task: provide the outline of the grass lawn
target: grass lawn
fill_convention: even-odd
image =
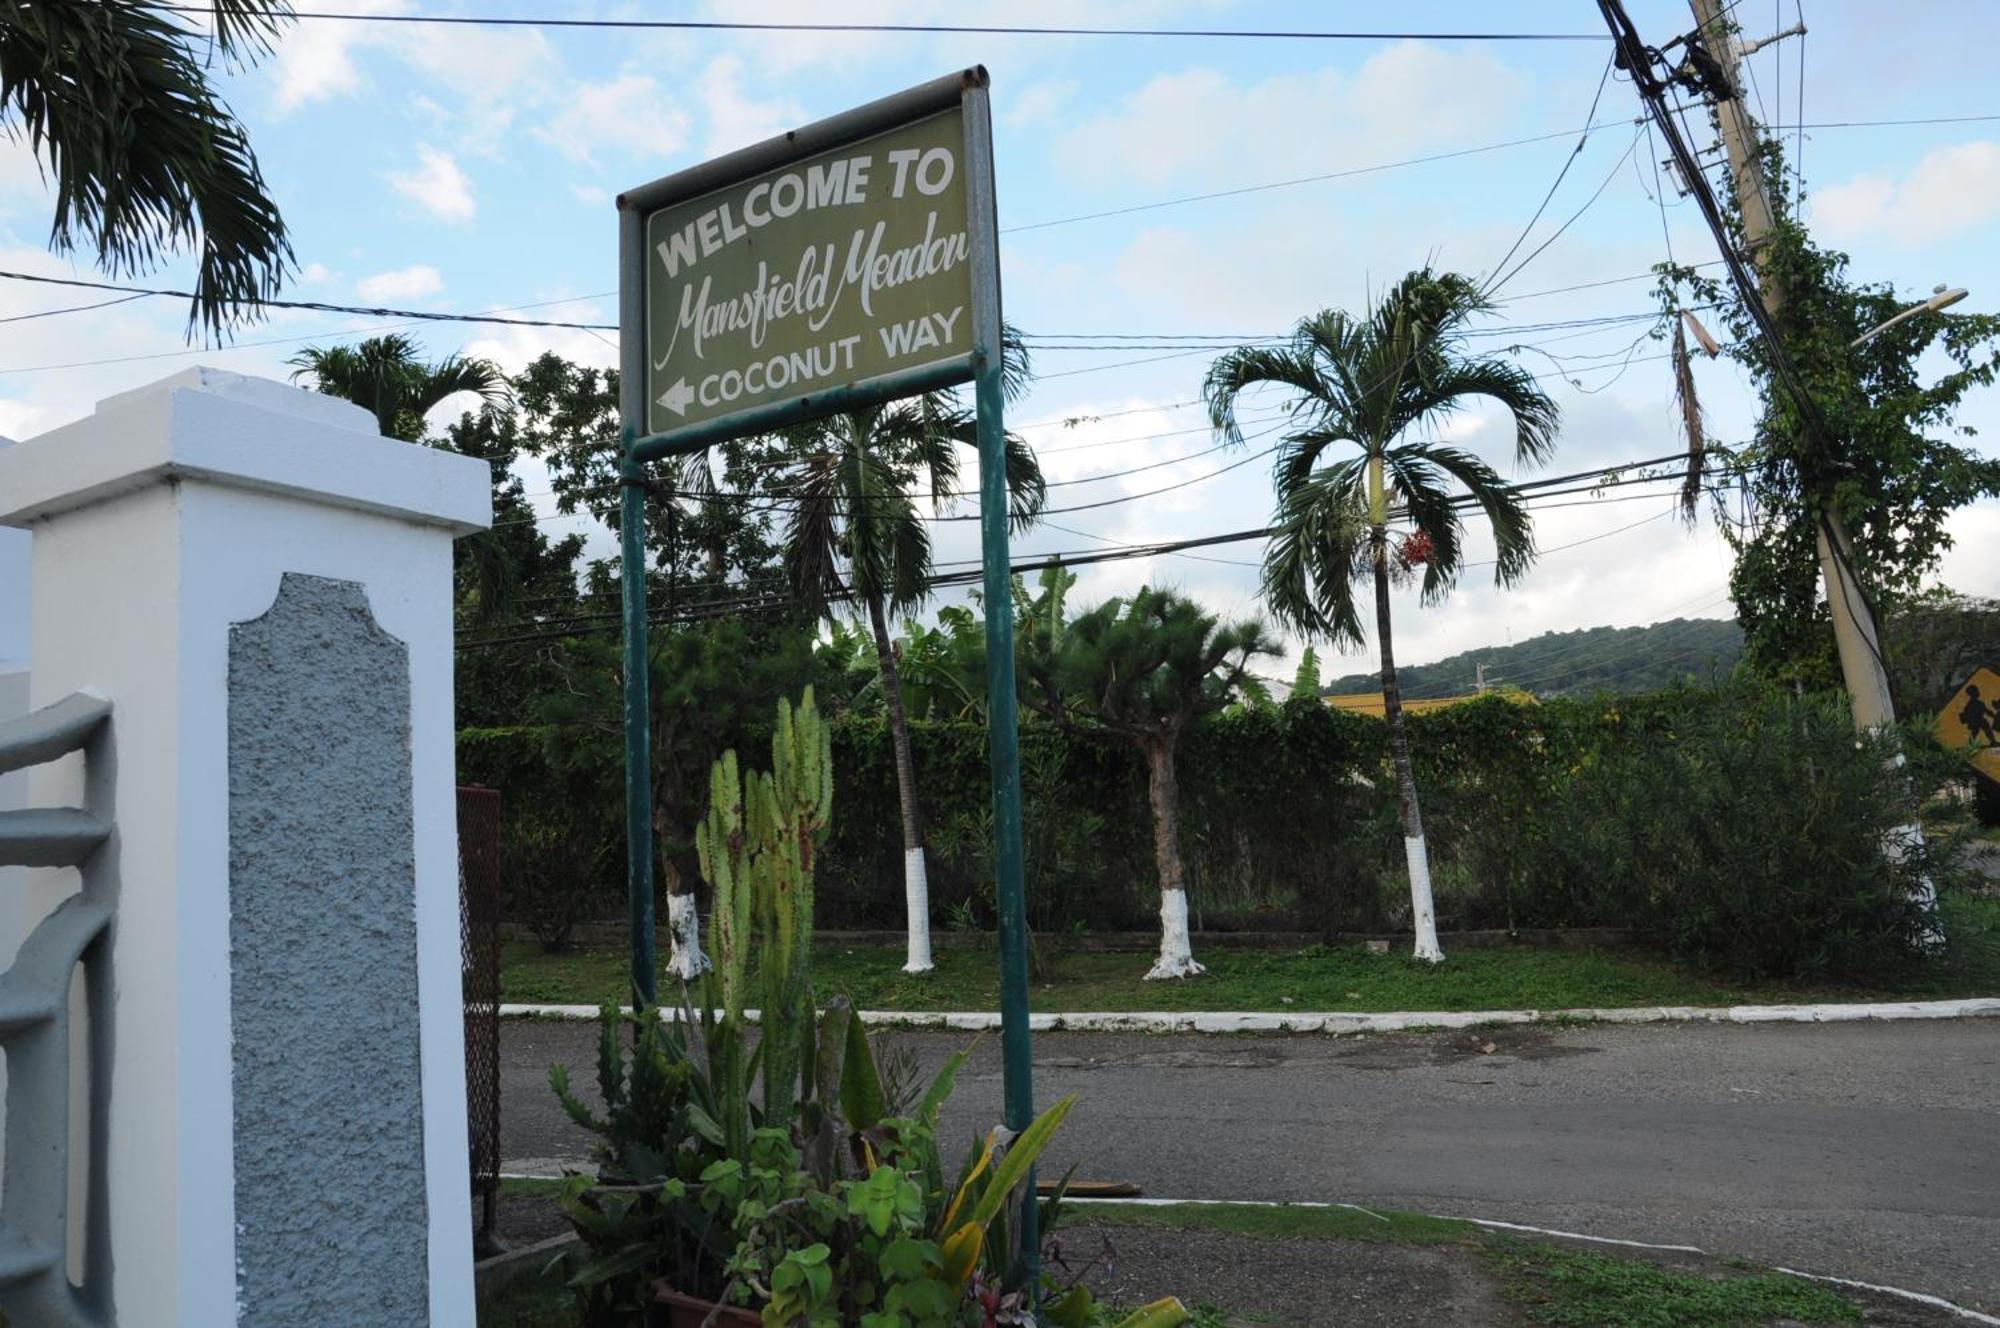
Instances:
[[[1242,1257],[1276,1279],[1294,1264],[1300,1242],[1353,1242],[1441,1247],[1470,1262],[1528,1322],[1559,1328],[1752,1328],[1763,1325],[1841,1325],[1863,1321],[1863,1311],[1854,1301],[1814,1283],[1758,1269],[1703,1261],[1687,1266],[1659,1263],[1643,1256],[1580,1250],[1490,1233],[1468,1223],[1392,1211],[1247,1205],[1143,1205],[1073,1204],[1063,1212],[1062,1227],[1133,1228],[1172,1232],[1207,1232],[1251,1241]],[[530,1274],[480,1306],[479,1328],[574,1328],[574,1309],[558,1278]],[[1196,1309],[1195,1328],[1228,1323],[1227,1313],[1204,1303]],[[1286,1243],[1267,1271],[1254,1252],[1263,1241]]]
[[[1210,969],[1203,977],[1179,982],[1142,982],[1151,955],[1077,952],[1047,957],[1030,995],[1037,1011],[1192,1011],[1352,1012],[1660,1005],[1719,1005],[1781,1001],[2000,995],[2000,899],[1952,895],[1942,905],[1953,954],[1894,983],[1865,986],[1737,984],[1693,973],[1646,954],[1628,951],[1511,948],[1456,951],[1439,967],[1414,964],[1401,954],[1372,955],[1360,946],[1279,952],[1212,949],[1197,955]],[[815,983],[823,994],[847,994],[859,1008],[882,1010],[988,1010],[997,1008],[997,970],[991,950],[939,949],[936,972],[919,977],[901,973],[901,950],[822,947],[815,954]],[[589,949],[547,954],[530,942],[509,943],[503,959],[503,999],[516,1003],[591,1004],[624,997],[626,959],[621,952]]]
[[[1531,1322],[1562,1328],[1746,1328],[1753,1325],[1832,1325],[1862,1322],[1863,1312],[1855,1302],[1815,1283],[1758,1269],[1677,1268],[1634,1255],[1613,1255],[1522,1240],[1489,1232],[1467,1223],[1400,1212],[1231,1205],[1168,1205],[1075,1204],[1063,1213],[1062,1224],[1214,1232],[1260,1240],[1355,1242],[1466,1246]]]

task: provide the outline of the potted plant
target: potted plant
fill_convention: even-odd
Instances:
[[[818,1005],[811,982],[813,867],[831,818],[831,744],[809,688],[797,709],[780,702],[769,771],[742,772],[732,751],[712,768],[709,808],[695,836],[702,871],[713,892],[713,972],[703,980],[701,1008],[640,1009],[629,1061],[623,1047],[624,1019],[612,1005],[602,1011],[598,1079],[607,1110],[599,1117],[570,1092],[567,1067],[552,1067],[551,1084],[571,1117],[598,1136],[598,1175],[574,1177],[558,1199],[582,1239],[566,1259],[586,1328],[760,1324],[775,1328],[922,1328],[1009,1323],[1081,1328],[1100,1319],[1086,1289],[1075,1286],[1043,1305],[1040,1287],[1026,1288],[1011,1217],[1027,1199],[1031,1170],[1074,1104],[1066,1097],[1015,1137],[996,1130],[981,1142],[949,1185],[936,1140],[938,1117],[971,1050],[951,1056],[920,1097],[899,1101],[861,1022],[844,999]],[[1165,1301],[1124,1322],[1135,1328],[1169,1328],[1187,1320],[1177,1302]],[[759,1037],[752,1041],[746,1014],[753,972],[761,1008]]]

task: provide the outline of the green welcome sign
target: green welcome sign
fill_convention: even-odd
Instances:
[[[987,713],[994,814],[993,871],[998,919],[1005,1121],[1019,1131],[1034,1120],[1001,348],[1001,324],[987,73],[975,66],[632,190],[620,197],[620,520],[628,894],[633,1000],[640,1007],[657,1004],[649,631],[674,615],[648,588],[647,510],[651,463],[812,418],[972,381],[976,406],[987,649]],[[1015,1227],[1031,1266],[1038,1244],[1033,1186]]]
[[[884,102],[633,191],[620,204],[639,221],[635,261],[642,326],[644,396],[642,434],[661,437],[741,416],[741,433],[763,426],[774,410],[795,418],[907,393],[914,376],[931,386],[971,379],[975,309],[998,296],[992,252],[990,148],[985,117],[970,122],[960,97],[939,109],[934,98],[922,115]],[[807,137],[840,140],[814,151],[800,146]]]

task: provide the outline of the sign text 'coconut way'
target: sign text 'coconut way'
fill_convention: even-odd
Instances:
[[[761,405],[970,355],[972,347],[972,270],[963,156],[966,142],[963,112],[955,109],[784,166],[651,213],[645,218],[647,432],[659,434]]]

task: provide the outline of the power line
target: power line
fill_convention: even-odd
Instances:
[[[1519,249],[1540,219],[1576,160],[1581,155],[1596,124],[1595,117],[1605,87],[1608,83],[1614,64],[1613,60],[1607,59],[1585,117],[1585,123],[1574,146],[1564,159],[1558,172],[1528,221],[1507,251],[1492,267],[1490,280],[1482,285],[1481,295],[1487,294],[1498,285],[1498,276]]]
[[[1586,201],[1549,236],[1514,267],[1488,287],[1488,293],[1497,292],[1551,246],[1596,203],[1632,156],[1641,138],[1641,132],[1635,132],[1627,148],[1597,188]]]
[[[387,318],[580,330],[617,331],[617,324],[588,323],[519,319],[491,313],[471,314],[410,310],[378,306],[363,306],[269,298],[256,298],[239,301],[246,305]],[[128,293],[138,296],[155,296],[188,299],[197,298],[194,292],[162,288],[150,288],[77,278],[56,277],[0,269],[0,279]],[[571,297],[541,303],[550,305],[604,297],[612,292],[602,295]]]
[[[145,293],[134,293],[107,300],[43,310],[0,318],[0,324],[14,323],[48,317],[98,309],[129,303],[140,299],[151,298]]]
[[[1171,198],[1070,216],[1002,227],[1000,234],[1015,234],[1128,215],[1165,208],[1301,186],[1474,156],[1568,137],[1576,131],[1565,130],[1409,158]],[[1604,122],[1587,126],[1592,129],[1615,123],[1635,123],[1636,119]]]
[[[1141,558],[1186,554],[1189,550],[1270,537],[1277,528],[1265,527],[1147,545],[1122,545],[1102,551],[1034,556],[1010,563],[1010,575],[1055,568],[1065,568]],[[621,612],[567,615],[551,621],[575,625],[503,637],[460,641],[457,648],[468,649],[559,639],[618,629],[623,625]],[[794,602],[786,595],[762,595],[693,604],[680,613],[649,615],[649,622],[660,624],[722,616],[732,613],[770,611],[790,606]],[[979,585],[984,578],[983,567],[929,577],[927,589]],[[1560,485],[1595,474],[1600,476],[1657,462],[1647,461],[1512,486],[1517,492],[1545,485]],[[1601,487],[1615,487],[1621,484],[1658,482],[1658,476],[1606,480]],[[1477,513],[1481,510],[1469,494],[1451,500],[1453,507]],[[833,601],[852,601],[853,593],[840,590],[827,596]],[[1565,545],[1547,551],[1554,552],[1573,546]],[[1680,454],[1658,460],[1678,460]],[[1594,542],[1596,537],[1576,543]]]
[[[640,30],[860,34],[910,34],[1340,41],[1429,40],[1434,41],[1599,42],[1607,39],[1599,33],[1485,31],[1457,32],[1222,29],[827,22],[763,22],[728,20],[690,20],[372,13],[313,10],[295,12],[290,16],[299,20],[490,27],[528,27],[564,30]],[[216,15],[219,7],[184,4],[163,4],[159,7],[181,13]]]

